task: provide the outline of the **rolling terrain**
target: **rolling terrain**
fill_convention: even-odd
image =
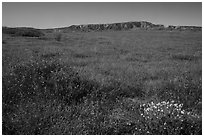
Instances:
[[[57,29],[53,30],[12,30],[8,29],[3,29],[2,44],[2,129],[3,134],[70,134],[94,134],[101,135],[139,134],[145,135],[152,134],[177,134],[202,134],[202,31],[189,29],[128,29],[117,31],[113,30],[103,31],[70,31]]]

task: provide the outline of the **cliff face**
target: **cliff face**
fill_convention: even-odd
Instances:
[[[77,31],[82,32],[99,31],[105,31],[109,30],[112,31],[129,30],[135,30],[139,29],[154,30],[186,30],[201,31],[202,29],[202,27],[192,26],[174,26],[170,25],[167,27],[163,26],[165,25],[158,24],[154,24],[149,22],[143,21],[136,21],[134,22],[124,22],[120,23],[104,24],[95,24],[77,25],[73,25],[68,27],[62,28],[51,29],[50,31],[59,32],[73,32]]]
[[[170,25],[169,27],[168,25],[168,29],[173,30],[193,30],[197,31],[202,30],[202,27],[194,26],[174,26]]]
[[[73,25],[67,28],[72,31],[96,31],[113,30],[115,31],[120,30],[125,30],[138,29],[142,29],[159,28],[164,28],[164,26],[162,25],[156,25],[149,22],[146,22],[143,21],[139,22],[126,22],[120,23],[104,24],[95,24],[79,25]]]

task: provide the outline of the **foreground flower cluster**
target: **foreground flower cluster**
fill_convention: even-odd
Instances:
[[[141,115],[142,116],[147,120],[157,119],[161,119],[162,117],[169,116],[169,118],[174,119],[180,119],[182,122],[185,117],[192,118],[199,118],[201,117],[197,114],[193,112],[184,110],[183,108],[183,104],[182,103],[178,103],[173,100],[171,101],[164,101],[156,103],[152,102],[146,103],[140,105],[140,108],[143,108]]]

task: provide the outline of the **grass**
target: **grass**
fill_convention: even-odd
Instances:
[[[3,34],[2,57],[2,75],[2,130],[3,134],[21,134],[29,135],[38,134],[55,135],[70,134],[109,135],[140,134],[144,135],[154,134],[167,135],[174,134],[178,135],[191,134],[202,134],[202,81],[201,77],[202,73],[202,55],[201,51],[202,47],[202,43],[201,32],[174,31],[136,30],[138,31],[102,32],[87,32],[63,33],[63,39],[56,41],[56,35],[51,33],[45,35],[44,38],[12,37],[7,34]]]

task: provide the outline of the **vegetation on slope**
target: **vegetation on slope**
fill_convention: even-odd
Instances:
[[[184,34],[163,32],[162,34],[158,32],[150,33],[142,32],[126,32],[112,36],[110,33],[64,34],[64,39],[59,42],[35,39],[30,46],[30,39],[26,38],[19,40],[9,36],[3,37],[3,62],[2,93],[2,128],[3,134],[86,134],[102,135],[110,134],[121,135],[128,134],[164,134],[168,135],[173,134],[202,134],[202,83],[201,78],[202,68],[200,67],[201,61],[199,42],[200,38],[196,34],[192,36],[187,33]],[[179,53],[181,47],[185,47],[185,52],[182,51],[184,56],[194,54],[195,58],[192,60],[187,59],[173,58],[177,55],[182,55]],[[161,45],[162,48],[158,48],[158,43],[166,42],[165,38],[169,39],[171,37],[174,39],[173,44],[178,45],[173,47],[171,42]],[[165,39],[157,39],[155,34],[162,36]],[[148,43],[143,42],[143,38],[149,39]],[[143,46],[141,50],[138,42]],[[181,39],[186,39],[185,44]],[[181,37],[173,37],[178,34]],[[175,56],[167,54],[169,52]],[[97,49],[94,48],[97,43]],[[158,54],[150,54],[155,52]]]

